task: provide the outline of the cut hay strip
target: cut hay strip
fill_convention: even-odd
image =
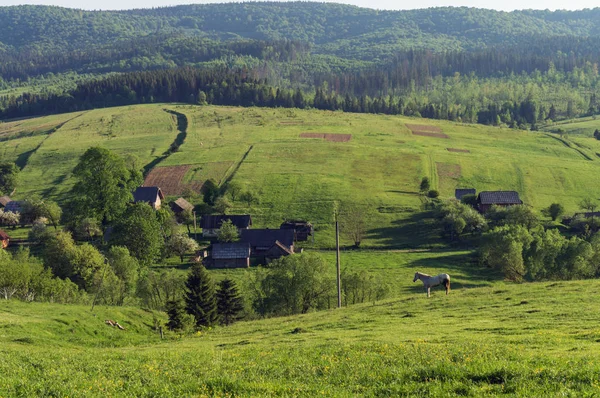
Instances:
[[[426,132],[418,131],[412,131],[413,135],[423,136],[430,137],[439,138],[448,139],[451,138],[447,135],[443,133]]]
[[[448,148],[446,149],[450,152],[461,153],[470,153],[470,150],[466,149]]]
[[[434,132],[441,133],[442,131],[441,127],[429,125],[411,124],[406,124],[406,127],[410,129],[411,131],[416,132],[414,131],[425,132]]]

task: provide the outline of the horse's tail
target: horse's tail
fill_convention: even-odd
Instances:
[[[443,282],[446,290],[449,291],[450,291],[450,281],[449,277],[447,278],[445,278]]]

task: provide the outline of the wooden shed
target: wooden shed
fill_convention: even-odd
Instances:
[[[202,235],[207,238],[216,237],[219,230],[224,221],[231,221],[233,225],[237,227],[238,232],[241,236],[242,231],[251,228],[252,224],[252,220],[250,215],[203,215],[201,219],[200,225],[202,229]]]
[[[295,241],[307,241],[309,236],[313,236],[314,232],[314,228],[313,228],[312,224],[307,221],[299,220],[290,220],[285,222],[281,224],[280,229],[290,229],[294,231],[295,237],[294,236]]]
[[[477,199],[479,211],[483,213],[487,212],[490,208],[490,207],[494,205],[503,207],[523,204],[524,203],[520,200],[518,192],[514,191],[484,191],[479,194]]]
[[[0,208],[5,208],[8,203],[12,201],[10,197],[6,196],[1,196],[0,199]]]
[[[185,211],[191,211],[195,208],[194,207],[191,203],[184,199],[184,198],[181,197],[176,200],[170,203],[170,206],[172,210],[176,215],[179,214],[183,213]]]
[[[260,263],[265,264],[272,260],[282,256],[294,253],[294,231],[291,229],[249,229],[241,231],[240,240],[242,242],[249,243],[251,248],[251,256],[257,258]]]
[[[469,195],[476,195],[476,189],[470,188],[464,189],[459,188],[455,189],[455,198],[460,201],[464,196]]]
[[[211,253],[207,261],[210,268],[248,268],[250,265],[250,253],[251,251],[249,243],[239,242],[232,242],[230,243],[216,243],[212,245]]]
[[[134,203],[142,202],[149,203],[153,209],[157,210],[161,208],[162,202],[164,199],[164,195],[159,187],[138,187],[133,193]]]

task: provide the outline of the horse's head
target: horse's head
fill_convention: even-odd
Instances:
[[[420,280],[419,276],[420,276],[419,272],[416,272],[414,276],[413,282],[416,282],[419,278]]]

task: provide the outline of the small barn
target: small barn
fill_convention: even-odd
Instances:
[[[1,196],[0,199],[0,208],[5,208],[8,203],[12,201],[10,197],[6,196]]]
[[[476,189],[470,188],[462,189],[458,188],[456,189],[455,190],[455,196],[456,200],[460,201],[464,196],[469,195],[476,195]]]
[[[267,262],[285,255],[294,254],[294,231],[291,229],[248,229],[241,232],[240,241],[250,244],[252,256],[257,258],[261,263],[266,264]]]
[[[162,201],[164,200],[164,195],[159,187],[139,187],[133,192],[134,203],[142,202],[149,203],[153,209],[157,210],[161,208]]]
[[[237,227],[238,232],[241,236],[242,231],[251,228],[252,224],[252,220],[250,215],[203,215],[201,219],[200,225],[202,229],[202,233],[203,237],[208,238],[216,237],[219,229],[220,229],[222,224],[227,221],[231,221],[233,225]]]
[[[484,213],[488,211],[490,207],[494,205],[503,207],[517,205],[521,205],[524,203],[520,200],[518,192],[514,191],[483,191],[485,192],[480,192],[477,198],[478,207],[480,212]]]
[[[214,268],[248,268],[250,265],[250,252],[251,254],[250,244],[242,242],[232,242],[230,243],[216,243],[212,245],[211,253],[207,261],[209,267]]]
[[[292,220],[290,221],[286,221],[280,225],[280,229],[290,229],[294,231],[295,235],[295,241],[307,241],[309,236],[313,236],[314,232],[314,229],[311,223],[301,220]]]
[[[20,213],[21,213],[23,208],[24,202],[22,201],[10,201],[5,205],[4,210],[5,212]]]
[[[0,231],[0,248],[4,249],[7,248],[10,242],[10,238],[8,234],[5,231],[1,230]]]
[[[184,199],[184,198],[181,197],[176,200],[170,203],[171,210],[177,215],[182,213],[185,211],[191,211],[195,208],[194,207],[191,203]]]

